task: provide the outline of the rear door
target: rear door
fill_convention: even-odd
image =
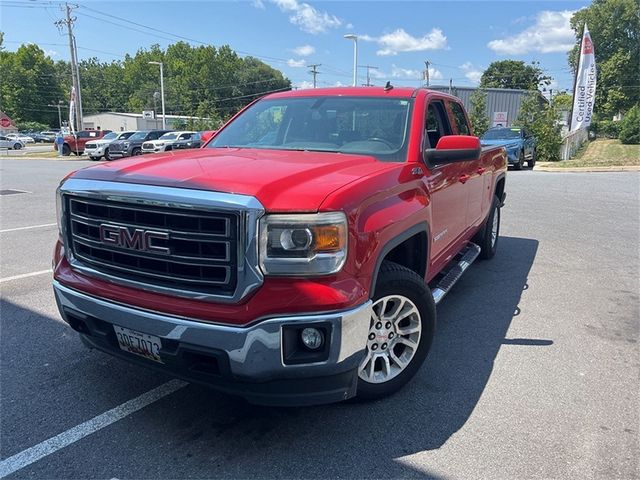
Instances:
[[[448,256],[452,256],[450,247],[457,243],[466,228],[467,191],[466,185],[460,182],[460,178],[465,172],[464,161],[439,165],[428,165],[432,175],[423,177],[431,197],[432,206],[431,233],[431,251],[432,265],[448,261]],[[426,114],[426,122],[424,136],[424,148],[435,148],[439,139],[443,136],[453,134],[444,100],[436,97],[428,102]]]
[[[483,215],[483,200],[486,182],[490,177],[489,165],[485,163],[482,157],[478,160],[474,160],[470,159],[462,162],[467,180],[464,182],[467,192],[467,197],[465,229],[476,225],[481,222]],[[455,131],[459,135],[471,135],[471,129],[463,108],[461,104],[453,100],[448,100],[447,105]]]

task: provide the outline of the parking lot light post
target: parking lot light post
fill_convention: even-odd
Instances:
[[[344,35],[345,40],[346,39],[355,41],[354,42],[354,52],[353,73],[353,87],[357,86],[357,62],[358,54],[357,35],[353,34],[348,34]]]
[[[166,129],[165,105],[164,85],[163,80],[163,62],[150,61],[147,63],[161,66],[160,67],[160,74],[161,96],[162,118],[162,125],[163,129]]]

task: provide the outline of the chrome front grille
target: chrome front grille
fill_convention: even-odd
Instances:
[[[156,147],[155,146],[152,142],[144,142],[142,145],[142,149],[145,150],[152,150]]]
[[[264,213],[264,208],[254,196],[193,189],[71,178],[59,186],[62,211],[62,232],[67,260],[73,269],[83,274],[113,283],[174,296],[224,303],[236,303],[262,285],[263,277],[258,266],[258,220]]]
[[[93,149],[97,147],[97,144],[93,143],[86,143],[85,146],[86,149]]]
[[[237,273],[238,215],[232,213],[185,210],[157,207],[141,207],[120,202],[103,201],[78,197],[67,199],[71,251],[75,258],[99,271],[130,280],[172,288],[208,294],[232,295],[236,287]]]

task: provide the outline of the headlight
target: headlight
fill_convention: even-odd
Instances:
[[[279,275],[319,275],[337,273],[342,267],[346,259],[347,249],[347,222],[345,214],[341,212],[327,212],[315,214],[289,214],[267,215],[260,220],[260,265],[264,274]]]

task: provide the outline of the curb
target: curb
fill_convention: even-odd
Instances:
[[[640,171],[640,166],[618,166],[596,167],[598,166],[590,167],[565,167],[567,168],[559,167],[535,166],[533,170],[535,171],[554,172],[582,173],[589,172],[615,172],[636,171]]]

